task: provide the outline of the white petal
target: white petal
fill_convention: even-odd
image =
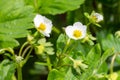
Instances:
[[[41,32],[44,36],[49,37],[50,37],[50,34],[43,31],[38,31]]]
[[[72,25],[75,26],[82,26],[82,23],[80,22],[76,22]]]
[[[83,30],[82,32],[82,36],[79,38],[81,39],[85,37],[86,35],[86,30]]]
[[[51,23],[53,22],[49,19],[45,17],[43,17],[45,23],[53,24]]]
[[[53,26],[51,22],[47,23],[44,24],[46,24],[46,28],[45,32],[47,33],[51,33],[52,27]]]
[[[42,16],[38,14],[37,14],[34,19],[34,21],[35,27],[39,27],[40,23],[43,22],[43,16]]]
[[[103,16],[102,15],[98,13],[93,13],[95,14],[93,15],[97,17],[97,21],[95,22],[99,22],[103,20]]]
[[[73,30],[74,30],[73,26],[67,26],[65,29],[65,31],[69,38],[73,38]]]
[[[80,22],[76,22],[75,24],[74,22],[74,26],[67,26],[65,29],[65,31],[69,38],[71,38],[75,40],[81,39],[85,37],[86,35],[86,29],[87,27],[86,26],[81,24]],[[82,32],[82,36],[78,37],[73,36],[74,29],[75,30],[80,30]]]
[[[46,37],[50,37],[50,34],[48,33],[43,33]]]

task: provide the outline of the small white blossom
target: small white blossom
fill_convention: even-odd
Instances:
[[[76,40],[84,38],[86,35],[86,26],[79,22],[77,22],[72,25],[74,26],[67,26],[65,29],[65,31],[69,38]]]
[[[99,22],[103,20],[103,15],[102,15],[98,13],[92,13],[91,16],[91,18],[95,20],[95,22]]]
[[[80,68],[84,70],[89,67],[87,66],[89,65],[84,64],[82,60],[74,60],[74,64],[73,67],[76,68],[80,67]]]
[[[37,14],[34,19],[35,28],[40,32],[47,37],[50,37],[50,35],[52,27],[52,21],[47,18],[44,16]]]

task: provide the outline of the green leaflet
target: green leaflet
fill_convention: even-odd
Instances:
[[[16,66],[15,63],[12,62],[6,59],[4,60],[0,63],[0,80],[11,80],[13,75],[15,71]]]
[[[48,76],[48,79],[46,80],[64,80],[63,77],[64,79],[64,74],[55,69],[51,70]]]
[[[31,4],[36,8],[34,9],[38,11],[42,14],[50,14],[54,15],[64,13],[68,11],[71,11],[79,8],[82,3],[83,5],[84,1],[85,0],[36,0],[37,2],[33,1],[25,0],[27,4]],[[34,4],[32,3],[34,2]]]
[[[62,52],[64,48],[66,43],[64,42],[67,42],[67,39],[65,35],[64,34],[60,34],[60,35],[57,40],[57,52],[60,53]],[[58,55],[59,55],[59,54],[58,53]]]
[[[0,11],[0,48],[10,47],[14,47],[19,45],[17,41],[16,42],[15,38],[19,38],[26,37],[27,33],[28,33],[27,29],[29,29],[33,27],[32,23],[33,17],[33,8],[30,6],[26,6],[24,5],[24,1],[22,0],[0,0],[0,6],[1,4]]]
[[[89,80],[90,77],[93,76],[93,73],[98,64],[99,58],[100,60],[101,53],[101,49],[99,44],[96,44],[90,51],[87,56],[86,59],[87,57],[87,63],[89,64],[88,67],[89,67],[88,70],[84,71],[86,72],[84,73],[80,76],[81,80]]]
[[[107,73],[108,68],[107,67],[105,62],[107,58],[113,54],[113,50],[112,49],[108,49],[104,52],[102,56],[101,55],[101,49],[99,44],[98,44],[94,46],[90,51],[87,56],[88,64],[89,64],[88,67],[89,67],[88,70],[84,71],[86,72],[81,75],[81,80],[94,80],[90,78],[94,77],[96,74],[103,72],[101,73]]]
[[[120,39],[115,37],[111,34],[110,34],[107,36],[108,37],[102,40],[102,44],[103,50],[107,50],[108,49],[113,48],[115,52],[120,52]]]

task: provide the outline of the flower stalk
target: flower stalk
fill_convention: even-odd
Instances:
[[[113,68],[115,60],[118,54],[119,53],[115,53],[112,58],[110,66],[110,71],[111,75],[113,72]]]
[[[17,70],[18,80],[22,80],[22,68],[20,64],[20,62],[17,66]]]

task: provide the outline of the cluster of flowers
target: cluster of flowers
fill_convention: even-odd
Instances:
[[[75,22],[74,24],[66,27],[65,30],[66,33],[69,38],[76,40],[84,38],[86,36],[86,32],[87,26],[82,24],[81,22]],[[53,24],[52,26],[52,21],[47,18],[44,16],[37,14],[34,19],[35,28],[41,33],[45,36],[48,37],[50,37],[50,35],[52,28]],[[101,22],[99,21],[103,20],[103,16],[102,15],[98,13],[94,13],[95,14],[91,14],[90,18],[91,16],[92,20],[94,20],[96,22]]]
[[[70,25],[65,28],[65,31],[66,35],[70,38],[68,39],[72,39],[77,40],[82,39],[84,38],[85,40],[88,39],[88,35],[86,35],[87,33],[87,26],[82,24],[81,22],[76,22],[72,25]],[[53,24],[52,26],[52,21],[47,18],[44,16],[37,14],[34,19],[35,28],[42,34],[47,37],[50,37],[50,35],[52,28]],[[97,13],[93,13],[89,16],[88,14],[87,18],[88,18],[90,22],[94,24],[99,22],[103,20],[103,16],[101,14]],[[82,73],[78,71],[79,69],[79,67],[84,70],[89,67],[87,65],[83,63],[83,60],[75,60],[70,57],[69,57],[73,62],[74,63],[73,66],[76,70],[77,71],[80,73]],[[38,46],[38,51],[39,53],[43,53],[44,49],[43,45],[44,46],[46,44],[47,44],[45,39],[43,39],[42,42],[43,42],[45,43],[41,43],[41,40],[39,42],[40,46]],[[47,48],[46,52],[49,54],[51,54],[52,51],[52,55],[53,53],[54,55],[53,50],[48,50]],[[51,46],[51,45],[52,44],[48,45]]]

